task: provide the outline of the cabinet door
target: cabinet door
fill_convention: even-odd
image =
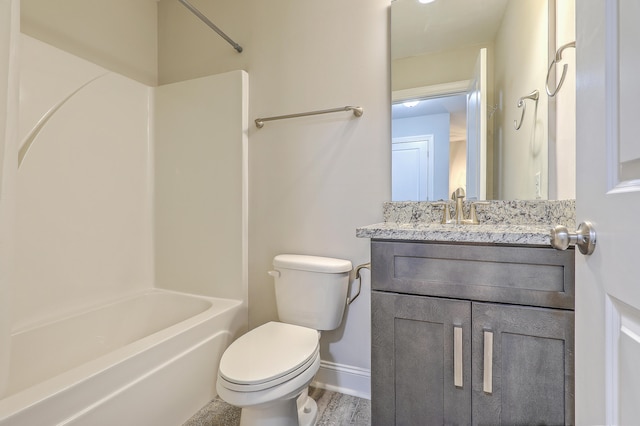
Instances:
[[[436,298],[385,293],[374,291],[372,297],[372,416],[372,425],[468,425],[471,421],[471,302]]]
[[[472,366],[473,384],[473,424],[514,425],[547,424],[573,424],[574,400],[574,337],[573,333],[574,315],[573,311],[494,304],[472,303],[473,329],[473,362]]]

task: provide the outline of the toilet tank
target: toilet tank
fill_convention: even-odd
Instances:
[[[275,279],[275,289],[279,321],[320,330],[332,330],[337,328],[341,323],[346,303],[349,281],[349,272],[353,269],[350,261],[346,260],[315,256],[284,254],[275,257],[273,261],[274,270],[269,272]]]

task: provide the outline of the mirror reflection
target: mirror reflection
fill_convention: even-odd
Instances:
[[[467,199],[545,199],[549,197],[549,135],[555,133],[554,120],[548,120],[555,107],[555,99],[546,95],[545,88],[549,59],[555,52],[555,0],[436,0],[425,4],[423,0],[394,0],[391,10],[392,98],[392,201],[449,199],[452,192],[459,187],[465,188]],[[534,101],[533,92],[540,94]],[[554,73],[550,83],[556,83]]]

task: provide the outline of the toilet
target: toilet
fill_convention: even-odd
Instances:
[[[311,426],[315,424],[317,416],[316,402],[308,396],[308,387],[320,367],[319,340],[321,330],[335,330],[341,323],[347,298],[351,262],[347,260],[303,255],[283,254],[273,258],[273,270],[267,272],[274,278],[279,322],[269,322],[243,335],[229,346],[221,358],[216,388],[220,397],[229,404],[241,407],[241,426]]]

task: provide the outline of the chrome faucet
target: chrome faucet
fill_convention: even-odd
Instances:
[[[464,189],[460,187],[453,192],[451,197],[455,204],[455,209],[452,217],[451,218],[449,202],[442,201],[436,204],[443,206],[443,212],[441,224],[474,225],[480,224],[479,223],[476,210],[476,205],[487,205],[490,203],[486,202],[475,201],[470,204],[469,213],[469,218],[465,220],[464,209],[464,205],[463,201],[466,195]]]
[[[455,203],[454,218],[456,224],[462,224],[465,219],[464,218],[463,201],[465,197],[465,191],[462,187],[458,187],[452,194],[452,199]]]

